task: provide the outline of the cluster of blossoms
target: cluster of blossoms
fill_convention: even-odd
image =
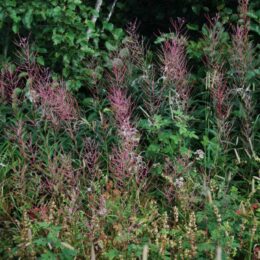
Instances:
[[[167,82],[174,84],[175,88],[174,90],[176,102],[174,103],[180,104],[183,110],[187,110],[188,106],[189,97],[190,97],[191,88],[188,81],[189,77],[185,48],[185,42],[186,42],[185,38],[180,35],[184,21],[179,20],[172,24],[174,28],[175,32],[175,36],[171,39],[166,41],[163,46],[162,51],[161,59],[162,67],[162,71],[165,78]]]
[[[78,112],[76,102],[72,95],[68,92],[64,86],[60,85],[54,88],[50,86],[47,85],[37,89],[36,92],[39,98],[40,98],[41,108],[43,113],[46,118],[48,118],[53,121],[68,121],[76,119],[78,116]]]
[[[78,118],[78,107],[76,101],[66,88],[62,82],[56,82],[53,80],[49,71],[39,66],[35,61],[36,54],[30,51],[28,39],[22,38],[18,44],[20,50],[18,53],[19,57],[22,62],[15,70],[8,67],[3,68],[0,74],[0,96],[9,102],[12,102],[14,92],[16,88],[20,88],[24,89],[28,88],[26,95],[29,100],[41,111],[42,115],[56,125],[63,121],[69,121]],[[21,74],[27,75],[21,78]]]
[[[184,178],[182,177],[178,178],[177,178],[174,183],[175,187],[180,188],[182,188],[184,184]]]
[[[196,160],[200,160],[204,159],[205,154],[203,150],[199,149],[197,150],[196,150],[194,154],[196,155]]]
[[[232,61],[232,65],[235,70],[236,74],[236,80],[240,87],[244,87],[245,81],[246,72],[250,69],[250,67],[252,64],[253,57],[252,50],[250,44],[249,37],[249,33],[250,21],[247,14],[248,12],[248,0],[241,0],[239,6],[239,11],[241,20],[241,24],[239,24],[235,27],[234,28],[234,33],[232,37]]]
[[[131,124],[132,106],[131,101],[126,92],[121,86],[124,80],[124,76],[126,72],[126,68],[124,66],[120,67],[114,67],[113,70],[115,85],[111,87],[110,92],[108,97],[116,120],[117,130],[118,134],[120,138],[120,147],[114,149],[111,158],[110,165],[110,169],[116,179],[119,186],[123,186],[126,180],[130,178],[131,176],[135,176],[137,182],[139,182],[146,176],[147,172],[147,168],[142,158],[136,151],[139,142],[139,138],[137,129]]]
[[[224,74],[219,71],[221,70],[215,70],[211,77],[210,88],[211,97],[215,106],[215,110],[217,118],[223,120],[227,119],[229,115],[229,111],[228,108],[227,103],[229,99],[230,93],[228,89],[227,84],[224,78]]]

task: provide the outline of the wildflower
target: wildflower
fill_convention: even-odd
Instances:
[[[196,155],[196,160],[202,160],[203,159],[205,154],[203,150],[199,149],[197,150],[196,150],[194,154]]]
[[[216,67],[214,71],[210,76],[210,84],[209,82],[210,87],[210,91],[213,102],[215,106],[216,116],[217,114],[218,119],[223,120],[228,118],[230,110],[227,106],[227,102],[229,101],[230,93],[230,91],[228,90],[226,81],[224,79],[224,75],[221,71],[221,67]]]
[[[121,124],[126,122],[130,120],[131,110],[131,103],[130,98],[127,97],[125,91],[120,88],[113,87],[110,89],[110,93],[108,97],[115,115],[115,120],[116,118],[117,123],[121,125]]]
[[[182,177],[178,178],[177,178],[174,184],[175,184],[176,187],[181,188],[183,187],[184,183],[184,178]]]
[[[118,86],[124,82],[126,73],[127,71],[127,67],[124,65],[122,60],[117,58],[116,57],[113,61],[113,72],[114,80]]]
[[[131,100],[127,95],[126,91],[118,85],[123,83],[125,73],[124,69],[120,75],[120,68],[113,67],[114,78],[118,86],[112,86],[108,98],[111,104],[114,114],[116,122],[118,134],[121,140],[119,148],[114,148],[112,154],[110,158],[110,169],[114,176],[117,180],[119,186],[123,186],[126,179],[135,174],[137,182],[143,179],[143,178],[147,173],[147,168],[142,159],[136,152],[135,150],[139,142],[139,138],[137,129],[132,125],[131,120],[132,109],[131,106],[132,105]]]
[[[182,107],[185,111],[188,107],[188,103],[191,90],[189,83],[188,84],[189,75],[187,67],[187,62],[185,50],[185,38],[180,36],[180,33],[183,25],[183,21],[179,21],[172,24],[175,30],[176,36],[172,39],[165,42],[162,48],[161,62],[162,64],[162,71],[166,80],[174,84],[175,88],[174,90],[176,98],[176,102],[181,104]]]
[[[57,118],[58,121],[66,121],[75,119],[78,117],[76,101],[75,100],[70,93],[66,90],[64,86],[60,85],[55,88],[53,88],[49,85],[40,85],[36,90],[40,98],[40,99],[42,110],[45,116],[50,119]]]
[[[130,23],[129,23],[127,28],[126,31],[128,35],[124,43],[124,49],[128,52],[130,52],[130,58],[132,63],[139,68],[142,69],[145,63],[145,58],[144,60],[145,54],[144,42],[141,36],[137,33],[138,27],[137,21],[135,21]],[[129,55],[128,53],[126,54]]]

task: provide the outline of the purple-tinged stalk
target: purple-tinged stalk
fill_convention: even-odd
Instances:
[[[137,24],[137,20],[133,22],[129,23],[126,31],[128,36],[125,42],[123,47],[127,49],[130,53],[130,62],[136,66],[142,71],[144,67],[145,63],[145,51],[144,42],[142,38],[137,32],[138,28]]]
[[[54,154],[53,158],[48,158],[47,164],[42,168],[46,168],[45,173],[46,171],[46,179],[42,178],[41,188],[42,192],[49,193],[53,195],[57,195],[57,196],[61,194],[65,195],[70,196],[72,191],[76,191],[78,186],[78,176],[79,178],[78,172],[74,170],[72,165],[72,161],[69,155],[58,155]]]
[[[233,124],[230,120],[230,116],[232,107],[232,93],[230,88],[225,77],[225,73],[223,72],[225,64],[223,53],[224,53],[222,42],[222,37],[224,32],[224,28],[220,22],[220,16],[217,14],[214,18],[207,17],[208,22],[207,29],[208,33],[205,40],[208,44],[205,49],[206,57],[205,55],[206,63],[207,68],[208,66],[209,71],[206,78],[206,88],[209,89],[215,115],[218,132],[218,140],[224,149],[227,149],[230,142],[230,133],[231,133]]]
[[[251,151],[254,156],[254,150],[252,146],[252,125],[254,110],[254,106],[252,97],[253,95],[252,89],[251,89],[247,80],[247,74],[250,70],[254,69],[253,62],[253,49],[249,39],[250,20],[247,15],[248,11],[248,0],[239,0],[239,12],[241,20],[241,24],[234,27],[234,32],[232,38],[231,63],[231,65],[235,72],[234,81],[235,87],[235,91],[241,99],[244,110],[244,114],[242,120],[242,133],[245,138],[245,142],[246,149],[252,150]]]
[[[207,15],[206,18],[208,22],[206,26],[206,29],[207,33],[204,37],[204,41],[206,42],[206,45],[204,49],[205,54],[205,61],[206,65],[213,69],[222,65],[224,61],[224,57],[223,53],[226,51],[223,48],[222,39],[224,39],[223,35],[225,31],[223,26],[220,21],[220,16],[221,15],[217,14],[215,15],[217,16],[211,17]]]
[[[29,38],[19,38],[19,41],[15,43],[18,49],[18,50],[16,55],[19,60],[19,65],[18,63],[17,71],[20,73],[25,73],[26,75],[26,85],[28,85],[30,93],[30,95],[33,88],[33,85],[40,80],[42,81],[42,76],[47,73],[44,72],[48,71],[39,66],[36,61],[37,53],[32,51],[30,47]]]
[[[162,105],[163,101],[162,96],[163,88],[156,81],[156,75],[155,77],[156,72],[154,66],[148,62],[147,63],[147,58],[146,49],[143,38],[137,33],[138,27],[136,21],[129,24],[127,28],[127,37],[122,47],[121,54],[128,53],[129,57],[128,61],[131,69],[137,69],[137,73],[139,74],[138,81],[142,95],[143,104],[147,114],[152,115],[156,114]]]
[[[41,112],[44,118],[51,121],[56,126],[65,121],[70,121],[78,118],[79,114],[77,102],[73,96],[67,91],[64,82],[54,82],[49,71],[41,67],[35,62],[36,58],[36,54],[30,51],[29,40],[25,38],[21,38],[19,43],[17,44],[20,49],[18,54],[21,64],[13,71],[9,68],[4,68],[0,75],[0,92],[2,97],[9,102],[11,102],[14,91],[17,87],[25,89],[28,88],[27,96],[30,100]],[[24,78],[20,79],[18,74],[25,74]]]
[[[48,84],[44,85],[37,86],[36,91],[37,95],[40,100],[40,104],[42,111],[44,117],[49,120],[56,125],[63,121],[69,121],[74,120],[78,118],[78,110],[76,101],[72,95],[67,91],[64,85],[61,82],[58,86],[54,87]]]
[[[6,131],[7,135],[12,142],[18,147],[21,157],[29,164],[34,164],[36,160],[37,156],[37,145],[33,144],[31,133],[26,132],[26,125],[30,124],[34,126],[34,122],[32,121],[28,121],[18,120],[12,128]]]
[[[17,87],[19,87],[20,80],[18,76],[18,71],[13,69],[6,65],[1,71],[0,74],[0,98],[3,100],[7,101],[8,103],[12,103],[12,99],[14,91]]]
[[[36,62],[35,63],[37,54],[36,53],[31,51],[30,45],[29,42],[29,38],[19,38],[19,40],[20,41],[16,42],[16,46],[18,47],[17,56],[18,57],[21,64],[20,65],[20,69],[22,70],[26,70],[27,72],[31,72],[35,70]]]
[[[232,67],[235,71],[236,75],[235,79],[237,84],[241,87],[245,87],[246,81],[246,75],[249,70],[253,68],[252,60],[253,62],[253,55],[252,46],[249,40],[249,34],[250,20],[247,15],[248,9],[248,0],[239,0],[239,12],[241,20],[240,19],[241,23],[232,28],[234,32],[232,36],[231,63]]]
[[[115,87],[110,90],[109,98],[115,117],[117,125],[119,137],[121,138],[123,148],[128,149],[132,151],[133,150],[137,147],[138,143],[137,133],[137,129],[132,125],[130,121],[131,115],[131,101],[129,97],[127,97],[126,92],[125,90],[116,88]]]
[[[146,167],[143,161],[141,156],[137,154],[136,149],[138,145],[139,141],[138,133],[137,129],[133,126],[131,122],[132,110],[132,104],[130,99],[127,95],[126,90],[122,89],[120,85],[123,81],[122,77],[118,77],[118,75],[125,75],[124,66],[119,68],[113,68],[114,78],[117,82],[114,86],[111,87],[108,98],[111,104],[112,109],[115,117],[118,135],[120,138],[120,147],[113,149],[112,154],[110,160],[110,170],[115,178],[117,182],[118,186],[124,186],[129,179],[133,176],[136,178],[137,184],[146,174]]]
[[[60,124],[61,122],[74,120],[78,118],[78,106],[76,100],[66,88],[65,84],[62,82],[55,82],[52,78],[50,73],[48,69],[44,69],[37,64],[31,61],[31,56],[27,57],[30,53],[27,49],[27,45],[25,45],[25,53],[21,52],[21,55],[25,55],[25,63],[20,66],[20,70],[23,69],[28,74],[29,90],[29,96],[32,103],[38,108],[40,108],[41,113],[44,118],[51,121],[56,126]]]
[[[83,161],[83,165],[87,168],[88,172],[90,175],[90,177],[92,180],[98,177],[100,177],[100,171],[98,165],[99,159],[101,154],[100,154],[98,145],[95,141],[90,138],[86,138],[84,145]]]
[[[232,129],[232,124],[229,120],[230,115],[232,107],[231,101],[231,92],[224,77],[224,73],[221,72],[221,68],[216,68],[212,74],[209,74],[207,84],[208,85],[213,103],[216,119],[218,130],[218,138],[220,143],[222,143],[223,147],[227,149],[230,137],[230,133]]]
[[[167,40],[164,44],[162,48],[161,59],[163,76],[164,76],[166,84],[174,84],[174,91],[175,95],[174,96],[175,102],[178,108],[184,111],[187,111],[189,106],[189,102],[191,90],[191,87],[189,83],[189,74],[187,66],[187,60],[185,46],[185,41],[186,43],[185,37],[182,36],[181,33],[184,22],[180,20],[176,22],[172,22],[173,27],[175,32],[175,36],[171,39]]]

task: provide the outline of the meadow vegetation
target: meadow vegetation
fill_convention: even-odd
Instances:
[[[0,78],[0,233],[0,259],[212,259],[260,259],[259,204],[260,177],[259,108],[259,45],[251,36],[248,0],[240,0],[238,8],[238,23],[228,26],[219,15],[209,17],[197,41],[190,39],[183,19],[172,20],[169,33],[162,33],[157,38],[157,50],[151,49],[139,34],[136,22],[130,22],[122,37],[123,30],[116,30],[121,35],[116,38],[118,47],[110,48],[89,60],[86,79],[80,83],[89,85],[79,92],[80,84],[73,88],[73,81],[63,80],[40,62],[39,55],[30,45],[30,38],[20,37],[16,44],[16,57],[2,62]],[[69,75],[74,73],[73,63],[67,63],[65,67]],[[73,59],[73,53],[69,53],[71,46],[66,46],[68,53],[63,54]],[[93,64],[103,68],[99,72],[93,68]],[[54,52],[61,54],[62,50],[57,47]]]

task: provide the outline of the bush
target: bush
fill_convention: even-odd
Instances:
[[[104,66],[100,64],[107,63],[109,59],[108,52],[116,50],[117,46],[122,39],[123,35],[123,29],[117,28],[104,17],[103,13],[98,13],[94,8],[80,0],[76,1],[40,1],[3,1],[0,5],[0,34],[5,40],[1,44],[5,58],[14,52],[10,47],[19,32],[20,36],[30,35],[31,40],[34,42],[34,50],[38,53],[37,58],[38,63],[49,66],[56,72],[62,75],[67,81],[68,88],[75,91],[79,90],[81,86],[91,85],[93,80],[99,80],[102,76]],[[102,15],[102,20],[96,24],[92,17]]]

